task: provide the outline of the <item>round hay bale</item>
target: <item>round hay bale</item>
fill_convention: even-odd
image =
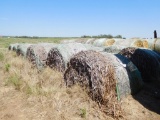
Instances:
[[[150,50],[144,49],[142,49],[130,47],[128,48],[126,48],[122,50],[119,54],[120,54],[130,59],[137,67],[141,73],[143,80],[143,81],[147,82],[151,81],[156,82],[160,82],[160,67],[159,58],[158,54],[155,54],[155,52]]]
[[[93,45],[99,47],[100,47],[104,46],[105,42],[107,39],[105,38],[100,38],[102,39],[98,39],[93,42]]]
[[[145,48],[149,48],[148,41],[147,40],[143,40],[143,47]]]
[[[91,91],[91,95],[93,99],[98,101],[101,102],[105,100],[107,96],[104,95],[110,93],[110,90],[115,92],[115,87],[116,85],[114,77],[114,72],[113,68],[103,55],[98,52],[92,51],[82,51],[72,57],[68,65],[69,66],[64,75],[65,81],[67,86],[71,86],[75,84],[75,83],[79,83],[80,85],[84,87],[84,86],[89,90],[89,94]],[[106,87],[107,86],[109,87]]]
[[[115,55],[108,53],[103,52],[102,54],[105,55],[106,58],[110,61],[111,61],[112,66],[114,66],[115,76],[116,81],[117,85],[118,93],[117,93],[120,99],[121,98],[122,98],[130,94],[134,94],[138,93],[141,89],[143,85],[143,83],[140,72],[139,71],[135,65],[129,60],[123,56],[119,54],[119,55],[117,54]]]
[[[122,49],[126,48],[124,46],[114,45],[107,47],[104,48],[104,52],[111,53],[119,53]]]
[[[95,51],[100,52],[104,51],[105,47],[96,47],[90,44],[83,44],[87,50],[91,50]]]
[[[26,56],[28,59],[28,60],[32,62],[33,66],[36,66],[39,70],[45,67],[46,66],[46,62],[48,54],[48,53],[50,50],[52,48],[56,46],[56,44],[35,44],[37,45],[32,45],[28,47]]]
[[[123,43],[127,40],[129,39],[117,39],[119,38],[116,39],[114,38],[115,43],[114,41],[113,45],[126,46],[126,45]],[[125,45],[123,45],[123,44],[124,44]]]
[[[110,46],[114,44],[115,40],[113,39],[108,39],[104,42],[104,46]]]
[[[160,39],[155,39],[154,44],[154,50],[158,52],[160,52]]]
[[[17,50],[17,46],[20,44],[16,43],[14,44],[10,44],[8,48],[8,50],[11,50],[16,51]]]
[[[90,97],[94,100],[107,108],[105,112],[108,114],[112,114],[112,115],[116,116],[120,109],[118,105],[116,93],[116,81],[114,75],[114,69],[109,60],[103,55],[98,52],[92,51],[82,51],[72,57],[68,65],[69,66],[64,75],[64,79],[66,83],[66,85],[70,87],[71,86],[77,83],[81,85],[83,87],[85,87]],[[116,110],[116,111],[114,110],[115,108]]]
[[[121,93],[122,97],[124,95],[130,94],[130,90],[132,95],[133,93],[133,95],[139,92],[142,88],[144,83],[143,82],[141,74],[136,66],[127,58],[119,54],[115,54],[115,55],[117,59],[115,59],[119,62],[119,66],[122,65],[120,66],[124,68],[121,68],[124,70],[120,71],[122,70],[118,68],[117,67],[118,64],[114,64],[114,65],[117,70],[116,69],[117,73],[118,82],[119,92],[121,89]],[[128,88],[127,84],[125,85],[126,82],[129,82],[129,86],[130,85],[128,89],[127,86]],[[121,74],[123,74],[122,72],[123,71],[124,72],[124,78],[122,78]]]
[[[118,39],[114,41],[116,42],[112,45],[116,45],[128,47],[143,47],[143,41],[139,39]]]
[[[91,38],[87,40],[86,43],[87,44],[93,44],[96,39],[97,38]]]
[[[8,50],[12,50],[13,48],[12,44],[10,44],[8,48]]]
[[[69,43],[67,44],[61,44],[59,45],[55,48],[53,48],[49,51],[46,64],[51,68],[55,69],[62,72],[67,68],[67,64],[72,56],[79,52],[83,50],[87,50],[85,46],[83,44],[79,43]]]
[[[132,42],[130,46],[133,47],[145,47],[143,45],[143,41],[139,39],[135,40],[134,39],[133,44]]]
[[[143,47],[149,49],[154,50],[155,44],[155,39],[146,39],[144,40],[143,41]]]
[[[15,43],[14,45],[13,43],[13,51],[16,51],[17,49],[17,45],[18,47],[19,43]]]
[[[18,56],[20,55],[26,57],[28,47],[29,47],[33,44],[29,44],[25,43],[26,44],[19,44],[17,47],[17,51],[16,52]]]

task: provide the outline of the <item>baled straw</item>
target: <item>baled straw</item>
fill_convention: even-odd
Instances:
[[[105,38],[100,38],[102,39],[98,39],[93,42],[93,45],[99,47],[100,47],[104,46],[105,42],[107,39]]]
[[[155,44],[155,39],[145,39],[144,38],[143,43],[144,48],[148,48],[149,49],[154,50]]]
[[[18,56],[20,55],[26,57],[28,46],[29,48],[32,44],[25,43],[23,44],[19,44],[17,47],[17,51],[16,52]]]
[[[97,38],[91,38],[87,40],[86,43],[87,44],[93,44],[96,39]]]
[[[19,43],[15,43],[14,45],[13,43],[13,51],[16,51],[17,49],[17,45],[18,47]]]
[[[16,43],[14,44],[10,44],[8,48],[10,50],[16,51],[17,50],[17,46],[20,44]]]
[[[154,44],[154,50],[158,52],[160,52],[160,39],[155,39]]]
[[[48,50],[49,52],[51,48],[55,47],[55,44],[43,44],[45,45],[41,44],[35,44],[37,45],[32,45],[29,47],[28,47],[27,51],[27,55],[26,55],[29,60],[30,61],[31,61],[34,66],[35,66],[39,69],[41,69],[45,67],[46,65],[46,61],[48,54]]]
[[[119,54],[120,54],[130,59],[137,67],[141,73],[143,80],[143,81],[147,82],[148,81],[158,82],[159,81],[160,83],[160,64],[159,62],[160,56],[153,51],[145,49],[142,49],[130,47],[128,48],[126,48],[122,50]]]
[[[111,53],[119,53],[122,49],[126,48],[124,46],[114,45],[110,46],[104,48],[104,52]]]
[[[130,46],[133,47],[145,47],[143,45],[143,41],[139,39],[137,39],[133,41],[133,44],[132,42]]]
[[[139,39],[119,39],[115,40],[115,41],[113,45],[116,45],[128,47],[143,47],[143,41]]]
[[[135,94],[139,92],[143,86],[143,83],[141,75],[138,69],[137,68],[130,60],[119,54],[116,54],[116,55],[104,52],[101,54],[106,55],[104,56],[108,58],[107,59],[111,61],[111,63],[114,67],[116,83],[117,83],[118,95],[121,99],[122,98],[130,94]]]
[[[88,92],[88,93],[91,97],[91,98],[99,103],[103,106],[105,106],[105,112],[110,115],[115,116],[119,115],[119,110],[120,110],[119,106],[117,102],[116,91],[116,81],[114,75],[115,72],[113,67],[108,59],[103,55],[98,52],[92,51],[82,51],[72,57],[68,64],[68,68],[65,73],[64,76],[65,81],[67,86],[71,86],[75,84],[76,83],[80,84],[81,86],[86,88]]]
[[[110,46],[114,44],[115,40],[113,39],[108,39],[104,42],[104,46]]]
[[[46,64],[51,68],[55,69],[62,72],[67,68],[67,64],[72,56],[79,52],[83,50],[87,50],[85,46],[83,44],[79,43],[70,43],[66,44],[60,44],[55,48],[53,48],[49,51]]]

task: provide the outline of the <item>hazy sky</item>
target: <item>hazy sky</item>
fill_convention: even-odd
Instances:
[[[158,37],[160,36],[160,0],[0,0],[0,35],[16,35],[39,36],[62,37],[66,37],[87,35],[91,35],[108,34],[117,35],[119,34],[123,36],[128,38],[133,37],[141,37],[148,38],[153,37],[153,31],[157,29]]]

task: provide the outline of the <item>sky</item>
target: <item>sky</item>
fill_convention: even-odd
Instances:
[[[156,30],[159,38],[160,34],[160,0],[0,0],[0,36],[6,35],[15,36],[30,36],[53,37],[79,37],[85,35],[90,35],[90,36],[103,34],[120,35],[127,38],[137,37],[146,38],[153,38],[153,34],[154,30]]]

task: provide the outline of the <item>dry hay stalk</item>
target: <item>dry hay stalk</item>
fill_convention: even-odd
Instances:
[[[67,44],[61,44],[59,45],[55,48],[53,48],[49,51],[46,63],[50,68],[55,69],[59,71],[64,72],[64,71],[67,67],[67,64],[72,56],[79,52],[83,50],[86,50],[86,48],[83,44],[79,43],[69,43]]]
[[[160,56],[158,54],[153,51],[145,49],[133,48],[134,47],[129,47],[124,49],[118,54],[120,54],[130,59],[137,67],[141,73],[143,80],[147,82],[147,81],[151,81],[156,82],[160,81],[160,62],[159,64]]]
[[[86,88],[88,92],[89,96],[91,96],[91,98],[99,103],[102,108],[103,111],[109,115],[110,115],[113,117],[118,117],[121,115],[121,111],[118,101],[117,103],[116,88],[116,81],[114,75],[114,69],[109,60],[103,55],[98,52],[92,51],[81,51],[72,58],[68,64],[68,68],[65,73],[64,76],[65,81],[67,86],[69,87],[75,84],[76,83],[80,84],[81,86]]]
[[[113,39],[108,39],[104,42],[104,46],[110,46],[114,44],[115,40]]]

